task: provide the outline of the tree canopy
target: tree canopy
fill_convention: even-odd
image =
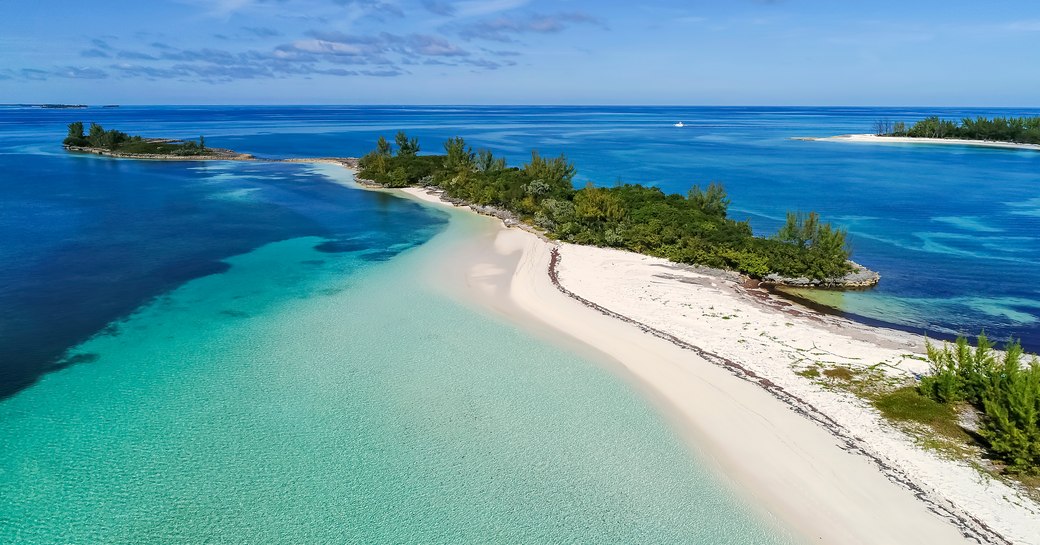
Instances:
[[[190,140],[180,141],[143,139],[139,136],[131,136],[126,133],[116,130],[106,130],[99,124],[92,122],[84,135],[84,125],[81,121],[68,124],[68,133],[62,144],[66,146],[103,149],[133,155],[167,155],[184,156],[203,155],[210,152],[205,145],[205,138],[201,135],[197,142]]]
[[[506,161],[485,148],[476,152],[461,138],[453,138],[444,143],[444,155],[418,155],[418,142],[400,131],[395,138],[399,153],[392,157],[382,137],[375,150],[361,158],[359,177],[391,187],[422,185],[441,187],[449,197],[480,205],[491,205],[513,212],[521,219],[544,230],[551,237],[570,242],[621,248],[682,262],[737,270],[757,278],[774,272],[782,276],[829,280],[841,277],[850,270],[845,231],[820,222],[818,214],[791,214],[788,225],[775,237],[754,237],[749,222],[732,220],[727,217],[730,202],[722,185],[713,182],[704,189],[694,184],[686,195],[667,194],[658,188],[634,184],[601,187],[589,184],[580,189],[574,189],[575,167],[565,156],[545,157],[534,150],[529,161],[518,167],[508,167]],[[415,152],[401,153],[402,143]]]
[[[1040,117],[1000,117],[988,118],[981,116],[964,118],[958,122],[939,118],[938,116],[931,116],[915,123],[908,128],[902,122],[892,125],[891,130],[885,131],[883,135],[928,138],[967,139],[1006,142],[1040,144]]]

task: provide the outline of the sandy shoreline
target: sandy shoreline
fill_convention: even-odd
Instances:
[[[884,136],[879,136],[871,134],[850,134],[845,135],[826,137],[809,137],[795,138],[798,140],[885,144],[923,144],[980,147],[1004,149],[1040,151],[1040,145],[1034,144],[989,141],[983,140],[951,139]]]
[[[748,293],[733,279],[697,272],[659,259],[615,250],[549,243],[523,230],[506,228],[498,221],[487,217],[488,229],[445,254],[452,255],[429,274],[430,282],[541,335],[610,362],[667,414],[701,456],[709,460],[747,499],[809,542],[840,543],[1035,543],[1040,533],[1040,507],[1011,487],[983,476],[965,463],[947,460],[920,448],[855,395],[827,389],[794,372],[818,361],[860,367],[882,364],[894,374],[920,372],[927,364],[914,356],[922,351],[922,340],[912,335],[874,328],[761,299]],[[401,193],[436,206],[452,207],[422,189],[404,189]]]

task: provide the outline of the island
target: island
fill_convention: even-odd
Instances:
[[[875,285],[881,276],[849,260],[851,253],[846,242],[847,232],[821,220],[817,213],[788,212],[785,225],[772,237],[754,236],[749,221],[737,221],[728,217],[729,200],[722,184],[693,185],[687,195],[667,194],[658,188],[631,183],[601,188],[590,183],[578,190],[573,187],[575,168],[563,155],[547,159],[534,150],[530,161],[520,167],[510,167],[489,150],[474,151],[460,136],[444,142],[444,155],[419,155],[419,141],[400,132],[395,136],[396,155],[390,142],[381,136],[374,150],[359,160],[359,180],[386,187],[422,186],[439,190],[450,200],[512,223],[525,225],[553,239],[579,244],[623,249],[680,263],[737,271],[763,283],[832,288],[865,288]]]
[[[1040,117],[966,117],[959,121],[943,119],[937,116],[930,116],[909,126],[904,122],[895,122],[885,119],[875,120],[872,134],[854,134],[826,137],[799,137],[794,140],[823,141],[837,141],[871,143],[904,143],[954,145],[1040,151]]]
[[[83,122],[73,122],[68,125],[68,133],[62,144],[66,150],[70,151],[117,157],[160,160],[254,160],[253,155],[241,154],[228,149],[206,147],[203,135],[197,141],[163,138],[146,138],[136,135],[132,136],[114,129],[106,130],[98,123],[91,123],[85,135]]]

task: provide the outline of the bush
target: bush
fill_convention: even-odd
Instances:
[[[1040,473],[1040,364],[1035,356],[1027,363],[1023,362],[1024,354],[1019,343],[1013,342],[1006,346],[1002,357],[996,352],[984,334],[979,336],[976,348],[972,349],[965,338],[959,337],[954,345],[945,344],[941,349],[928,344],[928,357],[932,367],[931,373],[922,379],[919,389],[922,394],[940,403],[947,404],[957,401],[966,401],[982,413],[981,433],[993,455],[1007,464],[1009,471]]]

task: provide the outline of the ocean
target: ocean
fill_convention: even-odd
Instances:
[[[0,108],[0,403],[0,497],[0,542],[499,542],[532,541],[786,543],[793,539],[740,500],[629,385],[598,365],[467,308],[414,282],[446,238],[466,236],[468,221],[400,198],[350,187],[341,168],[300,164],[139,162],[66,154],[59,146],[68,122],[80,120],[147,136],[206,138],[207,145],[272,157],[359,156],[379,137],[404,129],[430,152],[456,134],[519,163],[535,148],[544,154],[566,153],[578,166],[580,183],[640,182],[683,193],[694,183],[722,182],[730,193],[732,218],[749,219],[758,234],[775,232],[788,209],[813,210],[849,231],[855,259],[883,274],[876,290],[807,295],[853,317],[940,336],[981,331],[1040,349],[1040,298],[1029,274],[1038,255],[1040,153],[941,146],[883,146],[797,141],[790,137],[869,132],[875,118],[910,121],[934,113],[942,116],[1033,114],[1037,111],[895,109],[551,107],[223,107]]]

